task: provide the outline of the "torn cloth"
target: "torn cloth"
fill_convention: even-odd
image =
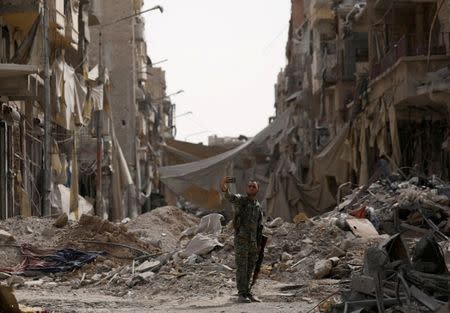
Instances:
[[[58,99],[58,105],[57,109],[58,115],[56,121],[59,125],[67,129],[72,129],[72,114],[76,120],[73,120],[74,124],[78,125],[83,124],[83,108],[84,108],[87,96],[87,88],[84,84],[84,80],[79,79],[75,72],[75,70],[62,59],[58,59],[54,63],[52,67],[56,82],[56,95]]]
[[[22,245],[21,250],[22,254],[24,257],[23,261],[19,264],[10,268],[0,268],[0,272],[4,272],[12,274],[19,274],[31,271],[38,271],[47,273],[68,272],[81,267],[86,264],[94,261],[101,253],[97,252],[84,252],[73,249],[63,249],[59,250],[45,249],[40,249],[33,247],[30,245]]]

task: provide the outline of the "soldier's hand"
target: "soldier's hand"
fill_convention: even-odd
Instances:
[[[228,176],[224,176],[221,181],[221,185],[220,185],[222,192],[226,192],[228,189],[228,182],[230,179],[230,177]]]

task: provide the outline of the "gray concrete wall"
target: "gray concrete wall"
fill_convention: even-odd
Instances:
[[[118,139],[132,174],[135,175],[136,157],[135,159],[136,147],[136,118],[137,110],[133,95],[133,90],[137,83],[133,76],[133,23],[133,19],[126,20],[109,26],[102,27],[102,64],[108,69],[112,86],[111,95],[111,103],[113,118],[113,126]],[[132,1],[116,0],[99,0],[99,4],[102,12],[101,24],[106,24],[134,13]],[[90,61],[92,66],[99,63],[99,26],[91,27]]]

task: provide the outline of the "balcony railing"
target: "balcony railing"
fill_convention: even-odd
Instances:
[[[370,78],[374,79],[383,73],[391,67],[402,57],[409,56],[424,56],[428,55],[428,40],[424,40],[425,44],[419,44],[416,35],[403,35],[400,40],[390,48],[386,54],[377,62],[373,64],[370,74]],[[446,38],[449,38],[450,33],[440,33],[439,35],[442,40],[434,40],[430,50],[430,55],[446,55],[447,51],[444,42],[446,42]],[[436,42],[442,42],[442,44],[436,44]]]

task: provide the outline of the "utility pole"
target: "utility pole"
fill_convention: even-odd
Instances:
[[[96,172],[96,197],[95,210],[96,215],[106,219],[108,218],[106,211],[103,206],[102,191],[102,168],[103,150],[102,121],[102,111],[98,110],[96,113],[96,123],[97,121],[96,130],[97,142],[96,165],[97,165]],[[99,83],[104,83],[104,70],[102,62],[102,33],[100,28],[99,37]]]
[[[44,47],[43,51],[44,65],[44,90],[45,88],[44,97],[44,169],[42,195],[43,216],[47,216],[51,215],[50,197],[51,179],[51,114],[50,91],[50,72],[49,57],[50,53],[49,34],[48,32],[49,28],[49,17],[48,0],[44,0],[43,28],[44,36]]]
[[[135,201],[131,201],[128,213],[129,217],[133,218],[139,215],[138,205],[140,207],[140,194],[141,182],[140,163],[139,150],[140,142],[139,138],[138,133],[134,134],[135,140],[134,154],[135,158]],[[138,109],[137,107],[136,94],[136,88],[135,84],[138,84],[138,81],[136,67],[137,58],[136,55],[137,51],[136,40],[136,22],[134,17],[132,20],[132,78],[132,105],[135,113]],[[136,112],[134,118],[135,120],[135,125],[137,125],[137,115]],[[139,12],[134,15],[139,15]]]

